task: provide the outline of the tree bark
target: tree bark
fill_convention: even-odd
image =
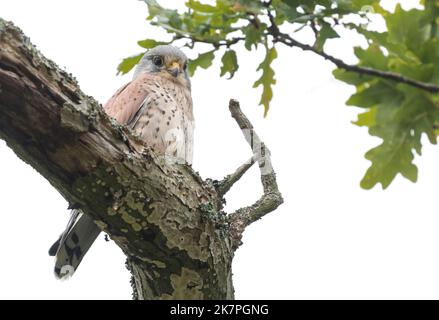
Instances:
[[[202,179],[192,168],[186,165],[168,163],[165,158],[157,156],[126,128],[118,124],[104,113],[98,102],[83,93],[72,76],[61,70],[53,62],[42,56],[18,28],[0,18],[0,136],[19,157],[34,168],[50,182],[69,203],[71,208],[79,208],[92,218],[100,228],[108,234],[127,256],[127,266],[133,276],[133,297],[137,299],[234,299],[231,265],[234,254],[246,225],[273,210],[283,202],[277,187],[273,171],[269,179],[272,187],[268,190],[270,202],[251,219],[252,207],[243,208],[246,217],[240,220],[239,214],[227,215],[222,209],[224,193],[238,180],[235,173],[220,182]],[[256,152],[247,168],[256,161],[261,165],[261,157]],[[241,114],[237,102],[231,101],[231,109]],[[243,174],[241,167],[237,174]],[[261,175],[266,181],[268,176]]]

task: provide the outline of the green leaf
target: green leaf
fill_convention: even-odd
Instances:
[[[153,48],[159,45],[164,45],[169,43],[165,42],[161,42],[151,39],[144,39],[146,40],[142,40],[138,41],[138,45],[144,48],[149,49]]]
[[[411,181],[417,181],[417,169],[413,161],[415,152],[420,155],[422,150],[421,136],[426,135],[432,145],[437,143],[439,119],[439,100],[437,96],[401,83],[348,72],[341,70],[335,70],[334,75],[337,79],[356,86],[356,93],[349,98],[346,105],[353,105],[366,109],[354,123],[368,128],[371,135],[376,136],[382,139],[382,143],[366,153],[366,158],[371,161],[371,165],[360,184],[364,188],[369,189],[380,183],[383,188],[387,188],[396,176],[400,174]],[[420,81],[439,84],[439,41],[432,26],[439,22],[435,7],[424,10],[413,9],[406,11],[398,4],[394,13],[386,12],[382,14],[388,28],[385,32],[370,31],[363,27],[350,24],[344,25],[363,35],[368,40],[369,48],[355,48],[355,53],[359,61],[360,66],[393,72]]]
[[[379,45],[372,44],[366,49],[358,47],[354,48],[355,55],[359,58],[360,62],[359,64],[371,67],[376,69],[383,70],[388,70],[388,59],[383,52],[382,48]]]
[[[376,125],[376,123],[375,118],[376,120],[377,107],[372,107],[367,111],[358,115],[358,117],[357,121],[353,122],[355,124],[358,126],[362,127],[363,126],[368,127],[372,127]]]
[[[400,4],[397,5],[393,14],[389,14],[386,18],[387,27],[389,32],[389,39],[393,42],[405,44],[408,49],[416,52],[423,42],[429,39],[430,35],[428,26],[421,26],[421,20],[424,14],[423,11],[414,9],[407,11],[403,10]]]
[[[123,61],[119,64],[117,68],[118,70],[118,74],[125,74],[127,73],[137,65],[145,53],[140,53],[140,54],[123,59]]]
[[[217,13],[222,12],[221,8],[215,6],[207,5],[209,4],[204,4],[198,1],[193,0],[189,0],[186,4],[187,7],[192,9],[195,11],[203,13]]]
[[[337,79],[351,85],[357,85],[355,86],[362,84],[371,80],[372,78],[371,76],[359,74],[355,72],[352,72],[341,69],[335,69],[333,72],[333,76]]]
[[[280,0],[275,0],[271,3],[276,11],[276,18],[277,18],[281,17],[289,22],[293,23],[297,21],[295,20],[302,15],[297,11],[298,3],[294,2],[285,3],[287,2]]]
[[[272,86],[276,83],[274,70],[271,68],[271,64],[277,57],[277,52],[275,47],[270,48],[266,45],[266,55],[262,63],[258,67],[257,71],[262,70],[262,74],[260,78],[254,83],[253,87],[255,88],[259,86],[263,86],[263,90],[260,102],[259,104],[264,106],[264,117],[267,115],[272,97],[273,97]]]
[[[388,187],[398,173],[400,173],[405,177],[415,183],[417,179],[417,167],[412,162],[414,158],[412,150],[412,146],[406,134],[401,134],[392,141],[383,142],[380,146],[372,149],[366,153],[365,157],[373,163],[367,171],[361,182],[361,187],[365,189],[371,189],[375,184],[380,183],[384,189]]]
[[[369,108],[377,105],[381,103],[393,103],[396,98],[398,101],[402,101],[403,95],[391,85],[384,82],[378,81],[373,84],[359,87],[358,91],[350,97],[346,103],[347,105],[356,106],[363,108]]]
[[[370,31],[360,26],[352,24],[346,24],[346,27],[353,29],[364,36],[371,44],[372,42],[374,46],[386,48],[390,54],[402,59],[408,62],[418,62],[419,60],[413,53],[408,50],[404,43],[397,42],[393,42],[389,40],[388,32],[382,32]]]
[[[366,153],[366,159],[371,160],[371,166],[367,171],[361,183],[362,188],[369,189],[380,182],[383,188],[387,188],[398,173],[411,181],[415,182],[417,178],[417,167],[413,164],[414,152],[421,154],[422,147],[421,140],[422,135],[426,134],[432,144],[436,144],[435,124],[439,118],[439,113],[434,101],[430,99],[429,94],[421,92],[417,89],[409,88],[405,85],[401,85],[389,82],[378,81],[374,85],[355,94],[354,98],[350,97],[350,102],[370,109],[358,116],[358,120],[355,124],[368,127],[371,135],[379,137],[383,140],[381,144]]]
[[[160,6],[156,0],[143,0],[147,5],[148,7],[149,15],[148,19],[152,19],[154,16],[159,15],[162,11],[162,13],[164,12],[164,8]]]
[[[339,37],[338,33],[334,30],[330,24],[325,22],[321,22],[321,28],[319,31],[318,36],[314,45],[314,46],[318,51],[322,51],[326,40]]]
[[[215,56],[214,53],[216,51],[214,48],[214,50],[199,54],[197,58],[193,60],[190,60],[188,67],[188,71],[190,76],[193,76],[197,68],[200,67],[204,69],[206,69],[210,66],[212,65]]]
[[[250,12],[254,14],[256,14],[260,12],[264,7],[261,1],[249,0],[240,0],[238,1],[234,1],[234,10],[244,12]]]
[[[379,0],[335,0],[338,5],[338,6],[350,11],[362,11],[366,10],[370,8],[374,9],[374,12],[378,7],[379,9]]]
[[[238,70],[239,66],[238,64],[236,52],[233,50],[227,50],[224,54],[221,61],[222,61],[221,73],[220,76],[224,76],[227,72],[230,75],[228,79],[232,79],[234,75],[237,70]]]
[[[251,52],[253,45],[256,49],[258,45],[262,40],[263,34],[266,28],[266,24],[261,24],[257,29],[254,24],[250,23],[250,24],[243,28],[242,30],[245,36],[245,48]]]

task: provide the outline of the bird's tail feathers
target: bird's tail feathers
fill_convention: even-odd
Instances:
[[[101,231],[93,221],[93,220],[79,210],[72,210],[71,218],[65,230],[58,240],[53,244],[49,250],[49,255],[55,256],[55,276],[59,279],[66,279],[72,276],[77,269],[83,258]]]

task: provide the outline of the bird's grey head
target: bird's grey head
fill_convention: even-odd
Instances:
[[[188,59],[184,53],[179,49],[170,45],[159,45],[147,51],[140,61],[135,70],[133,79],[135,79],[144,73],[159,73],[173,80],[178,81],[190,88],[190,82],[187,70]]]

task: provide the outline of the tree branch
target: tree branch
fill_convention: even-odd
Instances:
[[[282,199],[277,186],[268,150],[254,131],[251,124],[241,111],[237,101],[230,101],[230,112],[242,130],[254,153],[250,161],[239,168],[216,186],[209,179],[205,181],[189,166],[169,163],[166,159],[155,154],[126,128],[108,117],[96,101],[82,92],[74,79],[38,51],[18,28],[0,18],[0,136],[17,155],[44,176],[69,203],[70,207],[79,209],[92,218],[101,230],[105,231],[127,256],[127,267],[133,275],[134,297],[140,299],[233,299],[234,293],[231,268],[234,251],[239,245],[244,228],[281,204]],[[253,206],[240,209],[227,217],[222,212],[223,196],[257,160],[259,164],[264,194]]]
[[[407,77],[397,73],[386,71],[355,65],[350,65],[339,59],[322,51],[317,50],[315,47],[302,43],[298,41],[286,34],[282,33],[276,28],[269,28],[269,32],[273,37],[273,41],[282,43],[290,47],[298,47],[305,51],[311,51],[336,65],[338,68],[353,72],[360,74],[369,75],[402,83],[412,86],[431,93],[439,93],[439,85],[420,81]]]
[[[232,299],[234,295],[231,274],[231,262],[233,255],[221,215],[222,203],[213,186],[203,180],[188,166],[168,163],[165,159],[154,154],[125,127],[119,125],[105,114],[97,102],[83,93],[74,79],[41,54],[17,27],[0,19],[0,136],[17,155],[44,176],[64,197],[72,207],[79,208],[92,218],[99,227],[106,232],[128,257],[129,268],[134,276],[136,295],[139,299]]]
[[[260,170],[263,189],[263,196],[251,206],[246,207],[239,209],[228,216],[230,228],[230,233],[232,240],[232,245],[236,250],[241,244],[242,235],[246,227],[274,210],[283,203],[283,199],[277,185],[276,176],[271,163],[270,153],[268,149],[258,136],[249,120],[242,112],[239,105],[239,101],[231,100],[229,104],[229,108],[232,116],[236,121],[253,151],[253,156],[258,162]]]
[[[374,69],[372,68],[355,65],[351,65],[346,63],[342,60],[317,49],[313,46],[302,43],[296,40],[289,35],[281,32],[277,25],[274,17],[270,9],[271,1],[264,3],[264,5],[267,9],[267,14],[270,21],[270,25],[268,29],[268,34],[272,36],[274,42],[280,42],[290,47],[298,47],[305,51],[310,51],[320,56],[336,65],[339,68],[348,71],[360,74],[369,75],[402,83],[412,86],[431,93],[439,93],[439,85],[420,81],[407,77],[397,73]],[[316,31],[311,20],[311,25],[315,34]]]
[[[188,47],[193,48],[193,47],[196,42],[210,44],[216,48],[218,49],[219,47],[224,46],[228,48],[233,45],[241,41],[245,40],[245,37],[235,37],[230,39],[218,40],[205,39],[193,37],[185,35],[179,35],[176,39],[176,40],[181,39],[187,39],[191,41],[191,43],[190,44],[186,44]]]
[[[239,181],[242,177],[253,165],[257,160],[255,156],[253,156],[246,162],[238,168],[235,172],[231,174],[226,176],[223,180],[216,182],[216,187],[217,191],[220,196],[224,196],[232,187],[235,183]]]

